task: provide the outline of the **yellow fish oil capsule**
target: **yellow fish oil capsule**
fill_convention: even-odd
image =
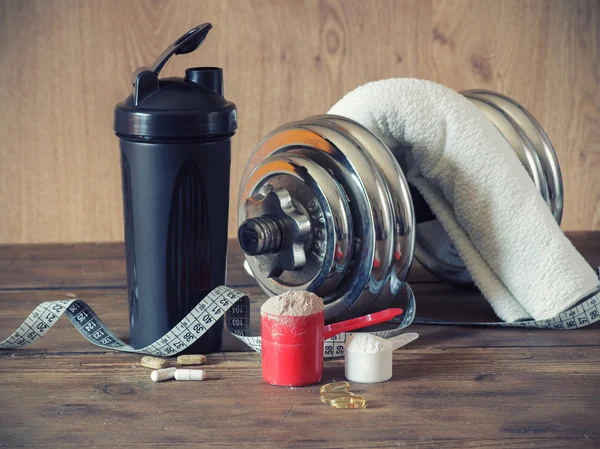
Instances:
[[[208,358],[204,355],[198,354],[199,355],[192,354],[188,354],[186,355],[182,355],[177,357],[177,364],[182,365],[201,365],[205,363],[207,359]]]
[[[343,381],[338,381],[340,382],[335,382],[326,384],[321,387],[320,390],[320,394],[323,394],[329,392],[334,392],[347,391],[351,388],[349,382]]]
[[[333,392],[327,392],[322,394],[321,397],[321,402],[324,403],[329,403],[334,399],[336,399],[342,397],[354,396],[354,394],[348,391],[335,391]]]
[[[330,404],[334,407],[340,409],[361,409],[366,408],[366,402],[363,396],[352,396],[340,397],[335,399],[331,399]]]
[[[141,364],[143,367],[150,368],[157,370],[161,369],[165,367],[167,363],[167,361],[163,359],[150,356],[144,356],[141,360]]]
[[[206,374],[204,370],[186,369],[177,369],[174,374],[175,379],[178,381],[201,381],[206,378]]]

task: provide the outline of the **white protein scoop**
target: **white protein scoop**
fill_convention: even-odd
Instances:
[[[392,377],[392,367],[393,351],[417,339],[419,335],[416,333],[406,333],[390,339],[384,339],[368,333],[359,333],[351,336],[346,345],[345,350],[345,376],[349,381],[361,383],[375,383],[387,381]]]

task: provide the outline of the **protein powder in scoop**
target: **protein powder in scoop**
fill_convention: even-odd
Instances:
[[[267,383],[284,386],[298,386],[309,385],[317,382],[321,379],[323,355],[323,345],[324,309],[322,299],[313,293],[301,291],[290,291],[281,295],[270,298],[261,306],[262,368],[263,378]]]
[[[387,321],[402,313],[402,309],[389,309],[366,316],[324,326],[324,308],[322,299],[310,292],[292,291],[269,299],[261,308],[262,373],[264,381],[273,385],[288,386],[300,386],[309,385],[319,382],[322,377],[324,341],[340,333]]]
[[[418,338],[418,334],[414,333],[406,333],[391,339],[384,339],[369,333],[358,333],[351,336],[346,345],[345,352],[345,375],[348,380],[360,383],[375,383],[387,381],[392,377],[393,355],[394,350],[403,346]]]
[[[312,292],[302,291],[289,291],[278,296],[272,297],[263,304],[261,308],[261,314],[265,314],[283,316],[307,316],[322,312],[324,308],[322,299]]]

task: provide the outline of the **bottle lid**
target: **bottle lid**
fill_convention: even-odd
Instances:
[[[213,26],[209,23],[204,23],[192,29],[178,39],[158,57],[151,67],[140,67],[134,72],[132,94],[115,106],[114,131],[118,136],[149,140],[158,139],[202,139],[211,140],[229,136],[237,130],[237,113],[235,104],[225,99],[223,95],[223,72],[221,68],[213,67],[196,67],[187,69],[183,78],[158,78],[159,73],[170,57],[174,55],[190,53],[200,46]]]

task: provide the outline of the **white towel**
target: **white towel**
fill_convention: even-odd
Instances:
[[[475,282],[500,318],[509,322],[526,319],[549,319],[566,310],[598,287],[596,274],[563,234],[519,159],[500,133],[478,108],[457,92],[432,82],[414,79],[389,79],[366,84],[349,93],[330,109],[329,113],[344,116],[359,122],[377,135],[391,148],[403,149],[404,160],[402,164],[408,179],[421,193],[452,239]]]

